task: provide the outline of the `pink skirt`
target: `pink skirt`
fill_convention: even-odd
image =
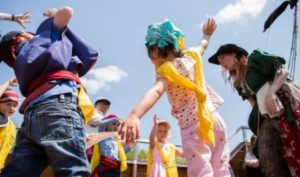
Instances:
[[[150,171],[150,177],[166,177],[166,170],[163,162],[158,150],[156,146],[153,149],[153,161]]]
[[[215,125],[214,129],[215,137],[215,148],[205,142],[199,138],[198,130],[199,124],[192,125],[192,126],[185,129],[181,130],[182,141],[185,158],[187,163],[188,171],[188,177],[230,177],[229,166],[229,161],[230,157],[228,145],[226,141],[227,139],[226,130],[224,122],[222,118],[216,110],[212,114],[215,120]]]

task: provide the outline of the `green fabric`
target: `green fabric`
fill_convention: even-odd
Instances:
[[[258,121],[259,111],[257,104],[255,105],[254,105],[248,119],[248,125],[251,131],[256,135],[257,135],[257,128],[258,124],[257,126]]]
[[[262,49],[255,49],[248,57],[248,67],[246,76],[245,81],[246,79],[246,83],[250,88],[249,90],[246,86],[244,89],[240,88],[236,88],[239,94],[244,100],[251,96],[251,92],[250,89],[256,93],[266,82],[271,81],[274,79],[275,74],[280,67],[284,64],[285,64],[285,60],[281,57],[266,52],[261,50]]]
[[[184,36],[184,33],[178,28],[169,20],[165,20],[165,21],[148,26],[147,34],[145,38],[146,40],[146,44],[148,44],[150,46],[156,45],[160,48],[162,48],[166,47],[170,42],[176,50],[177,51],[179,51],[179,38]]]
[[[259,160],[258,144],[258,138],[259,138],[258,136],[254,144],[253,143],[252,152]]]
[[[248,59],[248,68],[246,76],[246,81],[248,85],[255,93],[268,81],[272,81],[274,78],[275,73],[277,72],[278,68],[282,67],[283,64],[285,64],[285,60],[281,57],[271,54],[270,54],[259,49],[255,49],[249,56]]]
[[[266,82],[271,81],[273,80],[277,70],[285,64],[285,60],[281,57],[266,52],[261,50],[262,49],[255,49],[248,57],[248,67],[245,80],[247,85],[243,88],[245,89],[240,88],[236,88],[240,96],[244,99],[246,99],[251,96],[252,97],[252,98],[256,100],[256,96],[255,95],[251,95],[251,92],[255,92],[253,94],[257,92]],[[256,104],[252,109],[248,119],[248,123],[249,127],[255,135],[257,132],[257,127],[259,112],[258,106]],[[294,118],[289,116],[290,115],[288,112],[288,117],[289,121]]]
[[[271,73],[269,72],[272,72],[274,67],[274,62],[278,61],[282,64],[284,64],[286,63],[284,59],[282,57],[272,54],[266,52],[261,50],[262,49],[256,49],[250,54],[248,58],[249,61],[249,65],[267,75]]]
[[[247,89],[237,88],[236,89],[238,93],[242,98],[244,100],[245,100],[251,96],[251,91]],[[256,97],[254,96],[256,95],[252,95],[252,97]],[[257,98],[253,98],[255,99]]]

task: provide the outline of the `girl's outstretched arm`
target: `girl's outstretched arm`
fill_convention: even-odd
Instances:
[[[31,13],[27,12],[20,14],[13,14],[1,13],[0,11],[0,20],[3,20],[14,21],[21,25],[24,29],[25,28],[25,24],[30,22],[30,14]]]
[[[143,116],[146,113],[151,109],[163,94],[165,91],[167,87],[167,81],[163,78],[158,78],[154,85],[146,92],[142,98],[129,114],[123,123],[120,130],[121,138],[122,139],[126,138],[125,139],[126,144],[131,143],[132,143],[137,139],[139,138],[140,128],[140,120]]]
[[[213,18],[209,18],[205,24],[204,24],[202,29],[204,37],[203,35],[203,37],[199,45],[200,54],[203,55],[205,51],[208,46],[208,45],[210,38],[216,29],[217,27],[216,22]]]

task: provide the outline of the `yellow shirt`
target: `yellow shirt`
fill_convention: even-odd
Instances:
[[[4,127],[0,127],[0,169],[2,169],[4,167],[6,159],[8,155],[12,149],[14,145],[16,136],[16,128],[14,124],[10,119],[8,125]]]
[[[123,146],[119,138],[120,137],[115,136],[114,138],[117,143],[118,149],[118,153],[121,164],[120,168],[121,172],[125,171],[127,169],[126,154],[125,154]],[[100,150],[99,143],[98,143],[94,145],[93,152],[90,164],[91,168],[92,173],[93,172],[100,162],[101,153]]]
[[[167,174],[165,175],[168,177],[178,177],[178,174],[176,160],[176,149],[174,145],[171,145],[170,148],[170,152],[166,155],[163,150],[162,151],[161,145],[159,142],[155,142],[155,146],[156,146],[158,150],[164,164],[166,171]],[[149,148],[148,153],[148,160],[147,173],[147,177],[151,176],[150,175],[150,171],[153,161],[153,154],[152,149]]]

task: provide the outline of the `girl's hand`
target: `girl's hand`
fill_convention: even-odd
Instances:
[[[216,22],[213,18],[209,18],[205,24],[203,26],[203,34],[209,36],[211,36],[213,34],[217,27]]]
[[[17,77],[13,77],[10,81],[9,79],[9,86],[17,86],[18,82],[16,78]]]
[[[47,17],[51,17],[55,16],[56,12],[57,14],[58,9],[54,8],[50,8],[48,9],[43,12],[43,16]]]
[[[139,138],[140,128],[140,119],[137,117],[132,115],[128,117],[127,117],[123,123],[122,124],[119,132],[122,140],[125,138],[125,143],[128,144],[135,143],[135,140]]]
[[[87,134],[86,137],[86,142],[91,140],[93,136],[95,133],[89,133],[91,134]]]
[[[14,21],[15,21],[19,24],[24,28],[26,28],[25,25],[25,24],[30,22],[29,18],[31,17],[29,12],[24,12],[26,13],[18,14],[19,15],[14,15]]]
[[[154,126],[157,126],[159,122],[159,119],[156,113],[153,118]]]

